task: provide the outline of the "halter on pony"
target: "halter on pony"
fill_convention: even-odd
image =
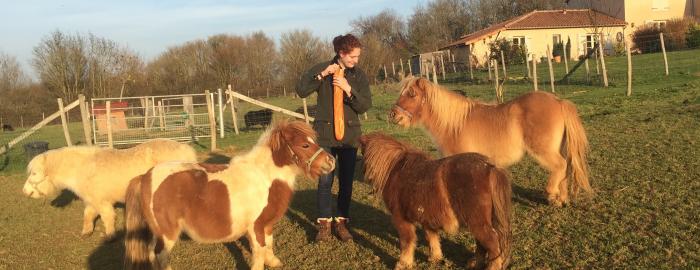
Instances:
[[[324,151],[323,148],[319,147],[319,149],[312,155],[310,159],[305,162],[306,164],[305,169],[306,167],[306,171],[305,171],[307,175],[310,174],[311,165],[313,162],[318,156],[318,155]],[[286,145],[287,147],[290,151],[296,163],[297,163],[298,166],[300,162],[300,158],[298,156],[292,149],[289,145]]]

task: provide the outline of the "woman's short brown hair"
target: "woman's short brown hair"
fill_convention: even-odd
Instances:
[[[340,35],[334,38],[333,41],[334,50],[336,54],[342,53],[346,54],[351,52],[355,48],[361,48],[362,46],[360,42],[354,35],[350,34]]]

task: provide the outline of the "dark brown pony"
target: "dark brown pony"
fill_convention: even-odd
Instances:
[[[183,231],[193,240],[202,243],[217,243],[234,241],[244,235],[248,237],[252,251],[252,270],[263,270],[265,265],[276,268],[282,264],[273,252],[273,225],[282,218],[288,207],[297,175],[304,175],[314,179],[333,170],[336,161],[315,142],[316,134],[307,123],[297,121],[293,122],[279,121],[262,135],[258,142],[249,152],[232,158],[228,166],[182,162],[159,163],[145,174],[135,178],[130,182],[126,196],[126,236],[125,269],[169,269],[169,253]]]
[[[440,261],[442,257],[438,231],[443,230],[449,233],[456,233],[460,225],[466,226],[476,239],[477,245],[476,257],[469,262],[472,267],[483,264],[484,259],[487,263],[487,269],[505,269],[509,262],[511,239],[510,217],[511,213],[511,185],[506,173],[488,162],[486,157],[475,153],[464,153],[437,160],[433,160],[425,153],[381,133],[371,133],[360,138],[362,152],[364,156],[365,176],[373,185],[375,189],[382,197],[392,217],[392,221],[399,234],[401,255],[395,269],[409,268],[413,266],[416,242],[415,223],[420,224],[423,228],[430,247],[430,261]]]
[[[558,207],[569,202],[568,176],[572,178],[572,189],[575,196],[580,190],[590,194],[592,190],[589,183],[586,159],[588,148],[587,137],[574,104],[545,92],[530,92],[503,104],[487,104],[459,95],[440,86],[434,85],[424,78],[410,78],[405,80],[400,95],[389,116],[398,124],[405,127],[420,125],[430,134],[444,156],[460,153],[475,152],[487,156],[495,165],[505,168],[519,161],[526,152],[535,158],[539,164],[550,172],[546,189],[548,202]]]

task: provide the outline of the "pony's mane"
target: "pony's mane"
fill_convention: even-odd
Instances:
[[[427,154],[403,142],[397,140],[385,134],[376,132],[363,136],[364,151],[365,177],[370,179],[376,191],[383,192],[385,186],[387,182],[391,172],[400,160],[405,159],[408,155],[417,157],[419,160],[431,159]]]
[[[290,142],[285,142],[284,136],[285,132],[288,134],[290,133],[298,136],[309,137],[316,141],[316,134],[314,130],[307,124],[303,122],[299,121],[295,121],[279,120],[274,123],[269,130],[267,138],[267,143],[272,150],[275,151],[281,148],[284,144],[288,144]],[[265,143],[264,136],[262,136],[261,141],[257,144]]]
[[[447,89],[441,86],[430,83],[427,79],[418,77],[408,80],[403,88],[405,90],[409,88],[408,86],[414,86],[422,89],[426,97],[426,103],[433,117],[433,121],[439,131],[452,135],[456,135],[460,133],[463,126],[463,121],[469,114],[475,105],[482,105],[483,103],[463,96]]]

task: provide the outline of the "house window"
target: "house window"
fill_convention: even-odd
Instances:
[[[559,43],[561,43],[561,35],[559,34],[554,34],[553,37],[553,46]]]
[[[525,37],[523,36],[515,36],[512,38],[512,42],[514,46],[524,46],[525,44]]]
[[[646,24],[652,26],[653,26],[658,29],[662,28],[662,27],[666,26],[667,21],[663,20],[657,20],[655,21],[647,21]]]
[[[669,9],[669,1],[667,0],[652,0],[652,10],[655,11],[668,11]]]
[[[599,43],[599,34],[595,33],[591,33],[586,35],[586,45],[587,51],[588,51],[592,50],[595,46],[595,45]]]

